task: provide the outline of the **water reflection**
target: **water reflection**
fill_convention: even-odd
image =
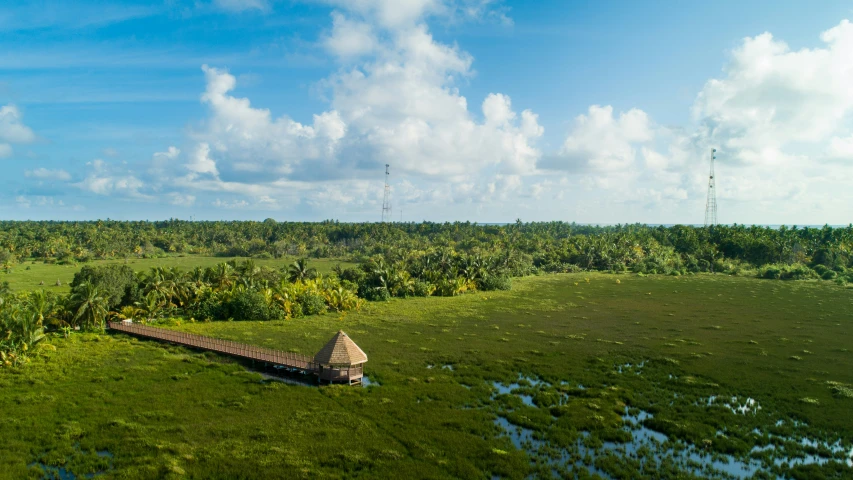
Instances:
[[[534,401],[533,395],[526,393],[532,390],[537,391],[543,388],[551,387],[550,383],[536,378],[519,374],[518,379],[514,382],[508,384],[504,384],[500,382],[492,382],[492,387],[496,389],[497,393],[492,396],[493,399],[499,395],[509,394],[521,399],[523,404],[532,407],[537,407]],[[569,397],[565,394],[560,394],[561,404]]]
[[[616,371],[621,374],[624,373],[631,372],[637,375],[641,375],[644,365],[645,367],[646,361],[644,360],[636,364],[627,363],[616,366]]]
[[[37,468],[44,472],[43,479],[73,480],[77,480],[78,477],[68,469],[64,467],[59,467],[48,465],[42,462],[33,462],[27,466],[31,468]],[[114,468],[112,460],[114,456],[109,450],[97,450],[94,455],[100,458],[107,459],[105,464],[101,462],[101,469],[93,473],[82,474],[82,478],[94,478],[101,475]],[[66,458],[66,462],[70,462],[76,457],[84,457],[91,454],[82,451],[79,443],[75,443],[74,448],[74,453]]]
[[[853,448],[848,452],[840,440],[829,442],[801,436],[785,437],[764,432],[764,429],[754,429],[753,434],[760,438],[760,445],[754,447],[746,458],[715,452],[709,452],[698,446],[680,441],[648,427],[648,421],[654,418],[652,413],[639,409],[626,409],[622,416],[624,431],[630,432],[630,440],[625,442],[601,441],[594,432],[582,431],[575,442],[565,449],[548,443],[548,428],[540,432],[513,424],[506,417],[498,416],[494,422],[509,438],[515,447],[528,453],[532,462],[541,466],[543,461],[551,468],[555,477],[563,477],[572,470],[581,468],[605,478],[613,478],[595,466],[597,459],[608,457],[610,462],[637,461],[642,465],[656,464],[656,469],[668,464],[696,476],[706,478],[731,478],[744,479],[756,476],[776,475],[778,471],[801,465],[823,465],[831,461],[846,463],[847,467],[853,467]],[[492,398],[502,395],[513,395],[521,399],[525,406],[537,407],[532,398],[540,392],[547,394],[560,394],[548,383],[537,379],[520,375],[518,381],[507,384],[496,382],[491,383],[497,393]],[[698,407],[723,407],[737,415],[758,414],[762,407],[754,398],[709,396],[692,403]],[[622,372],[633,371],[640,365],[623,364]],[[804,427],[805,423],[794,420],[787,420],[796,428]],[[775,423],[776,428],[787,422],[781,419]],[[727,431],[717,431],[717,436],[727,436]],[[559,386],[567,386],[570,382],[562,381]],[[564,399],[561,404],[568,400],[568,395],[562,393]]]
[[[704,405],[710,407],[717,406],[721,406],[728,409],[735,414],[745,415],[749,413],[753,415],[757,414],[762,408],[758,401],[748,396],[744,401],[740,401],[738,396],[733,396],[727,401],[720,399],[715,395],[710,396],[701,398],[694,403],[694,405]]]

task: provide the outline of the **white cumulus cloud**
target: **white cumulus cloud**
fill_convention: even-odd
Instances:
[[[273,118],[269,110],[252,106],[249,99],[236,97],[229,94],[237,85],[237,79],[227,71],[203,65],[207,81],[207,89],[200,99],[210,107],[211,115],[207,120],[207,129],[197,135],[203,139],[196,151],[196,157],[188,165],[189,169],[197,173],[216,173],[218,164],[225,162],[237,170],[264,171],[280,175],[288,173],[303,162],[325,157],[336,152],[336,145],[347,128],[336,112],[332,111],[313,116],[313,125],[304,125],[286,116]],[[207,156],[211,149],[216,151],[221,159],[215,163]],[[205,158],[197,157],[200,151],[205,151]]]
[[[331,53],[344,58],[355,57],[371,53],[376,47],[378,42],[370,25],[366,23],[349,19],[339,12],[332,12],[333,25],[331,33],[324,39],[323,44]]]
[[[168,195],[169,201],[172,205],[181,206],[191,206],[195,204],[196,198],[194,195],[188,195],[182,194],[175,192],[173,192]]]
[[[834,135],[850,134],[853,110],[853,25],[845,19],[838,25],[822,33],[823,48],[793,50],[784,42],[767,33],[745,39],[732,53],[732,60],[726,68],[724,78],[709,80],[699,94],[693,110],[694,116],[709,127],[711,138],[719,143],[721,147],[742,162],[782,166],[789,158],[785,151],[795,146],[801,149],[803,144],[823,146]]]
[[[371,20],[383,28],[393,29],[411,26],[429,14],[445,13],[449,11],[447,4],[440,0],[326,0],[326,3],[336,6]]]
[[[33,131],[22,122],[22,116],[18,108],[12,104],[0,107],[0,158],[10,157],[13,152],[11,144],[18,143],[29,143],[34,141],[36,137]]]
[[[347,146],[361,154],[353,156],[375,158],[372,168],[385,163],[394,163],[396,171],[424,176],[447,177],[460,181],[467,175],[475,175],[485,168],[492,167],[512,173],[531,172],[540,153],[534,144],[543,131],[534,112],[524,111],[520,122],[512,109],[509,95],[491,94],[483,101],[484,122],[478,122],[468,107],[468,101],[456,89],[456,79],[470,77],[473,58],[456,47],[436,42],[424,24],[395,31],[393,41],[374,59],[329,79],[333,95],[332,103],[348,126]]]
[[[217,177],[219,173],[216,166],[216,162],[210,158],[210,146],[206,143],[203,142],[198,145],[196,149],[185,166],[190,171],[191,178],[195,178],[197,175],[208,174]]]
[[[617,171],[622,172],[634,166],[638,149],[655,139],[651,121],[644,111],[634,108],[615,117],[612,106],[589,106],[588,112],[576,117],[572,128],[557,155],[550,158],[542,167],[550,169],[589,170],[605,172]]]
[[[98,195],[137,198],[151,198],[139,191],[145,186],[144,182],[131,173],[123,171],[123,169],[114,167],[99,159],[94,160],[94,161],[87,163],[91,171],[83,180],[74,184],[78,188]]]

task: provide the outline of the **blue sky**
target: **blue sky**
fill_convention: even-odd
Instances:
[[[10,2],[0,9],[0,217],[15,219],[149,219],[176,218],[376,221],[381,214],[383,165],[390,162],[395,219],[472,221],[555,220],[596,222],[702,223],[709,148],[717,148],[720,221],[727,223],[847,224],[853,217],[853,121],[853,33],[851,1],[799,2],[518,2],[490,0],[332,0],[322,1],[224,0],[167,2]]]

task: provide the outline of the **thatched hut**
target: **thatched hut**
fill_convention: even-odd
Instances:
[[[366,355],[343,331],[339,331],[314,357],[314,362],[316,366],[316,371],[320,382],[325,381],[329,383],[338,382],[345,382],[351,384],[361,384],[363,376],[363,364],[368,360]]]

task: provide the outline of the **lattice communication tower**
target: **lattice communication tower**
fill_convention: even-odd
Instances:
[[[711,149],[710,171],[708,189],[708,194],[706,203],[705,220],[705,226],[712,226],[717,225],[717,207],[715,182],[714,163],[716,149]]]
[[[384,195],[382,211],[382,222],[386,222],[386,217],[390,222],[392,219],[392,210],[390,200],[390,196],[389,175],[390,175],[389,170],[390,165],[386,163],[385,168],[385,174]]]

